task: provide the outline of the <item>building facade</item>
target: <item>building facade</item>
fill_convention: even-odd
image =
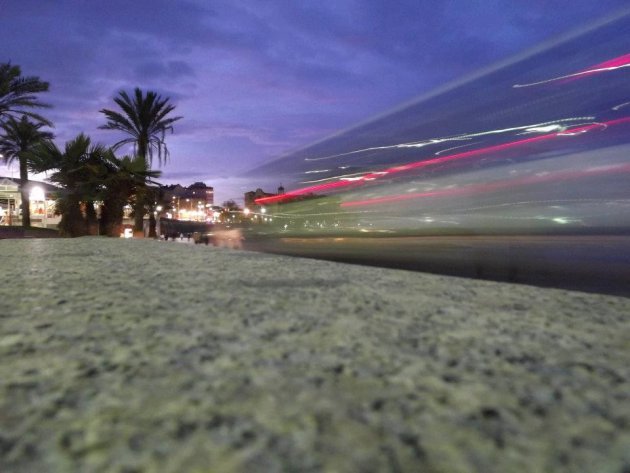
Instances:
[[[59,222],[60,218],[55,212],[55,201],[53,196],[59,189],[52,185],[47,183],[34,181],[28,181],[26,187],[30,197],[30,211],[31,225],[35,227],[51,228],[55,228]],[[0,177],[0,225],[18,226],[22,225],[22,203],[21,186],[19,180],[6,177]]]
[[[178,184],[162,187],[163,198],[168,208],[167,213],[172,218],[180,220],[186,220],[205,221],[212,218],[214,213],[214,189],[202,182],[196,182],[187,187],[182,186]]]
[[[284,187],[281,184],[278,189],[276,194],[264,192],[261,188],[258,188],[254,191],[249,191],[244,194],[244,203],[245,207],[252,210],[259,206],[256,204],[256,200],[261,198],[268,197],[272,197],[277,195],[281,195],[285,193]]]

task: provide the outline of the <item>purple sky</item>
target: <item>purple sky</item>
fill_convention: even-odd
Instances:
[[[215,187],[218,203],[229,198],[242,198],[242,191],[229,178],[383,112],[433,88],[627,6],[627,0],[454,0],[446,1],[424,0],[220,0],[0,0],[0,61],[21,65],[24,75],[36,75],[51,83],[51,91],[42,97],[55,107],[44,113],[56,124],[54,131],[60,145],[83,131],[104,144],[112,144],[121,138],[116,132],[97,129],[105,121],[99,109],[113,107],[112,97],[121,89],[151,89],[171,98],[182,118],[166,141],[172,158],[162,169],[164,183],[190,184],[201,180]],[[0,174],[12,174],[0,165]]]

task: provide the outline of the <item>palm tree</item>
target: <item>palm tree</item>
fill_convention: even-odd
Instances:
[[[169,103],[169,98],[163,98],[153,91],[149,91],[144,95],[140,88],[135,88],[133,97],[121,90],[114,101],[119,107],[120,111],[105,109],[100,110],[106,117],[107,123],[99,128],[121,131],[128,136],[114,144],[113,149],[117,149],[126,144],[133,144],[136,161],[144,165],[145,170],[149,169],[155,155],[157,155],[159,165],[166,161],[169,155],[165,140],[166,131],[173,132],[173,125],[181,116],[169,117],[175,106]],[[134,208],[135,214],[134,230],[139,231],[143,230],[143,218],[148,197],[142,186],[138,186]]]
[[[37,77],[21,77],[21,70],[19,66],[14,66],[9,63],[0,63],[0,123],[10,116],[25,115],[37,121],[45,124],[51,126],[50,122],[40,115],[28,110],[34,108],[45,108],[50,106],[41,102],[37,98],[36,94],[43,92],[47,92],[49,88],[49,83],[42,81]]]
[[[3,133],[0,136],[0,154],[4,156],[5,161],[9,164],[14,160],[19,161],[20,179],[20,185],[22,204],[22,224],[24,228],[30,227],[30,201],[29,192],[27,187],[28,179],[29,155],[37,145],[43,142],[52,140],[53,136],[50,132],[40,130],[45,125],[42,123],[34,123],[28,119],[27,115],[23,115],[20,120],[16,120],[12,115],[5,122],[0,125],[0,129]]]
[[[60,150],[51,140],[42,143],[32,151],[30,161],[31,169],[37,172],[57,170],[50,176],[50,180],[65,188],[57,201],[57,210],[62,216],[59,226],[61,236],[81,236],[90,233],[89,228],[95,218],[94,203],[99,192],[97,181],[99,170],[99,162],[109,150],[101,144],[92,145],[89,137],[80,133],[76,138],[66,143],[64,150]]]
[[[88,136],[80,134],[73,140],[67,142],[63,151],[51,142],[41,143],[31,154],[31,169],[37,172],[56,170],[49,179],[63,187],[63,192],[57,202],[57,211],[63,216],[59,225],[61,234],[65,236],[78,236],[96,233],[96,218],[95,201],[103,202],[101,209],[101,232],[111,236],[119,236],[122,226],[123,208],[135,192],[138,185],[143,185],[151,178],[159,177],[159,171],[146,170],[142,164],[128,157],[117,159],[112,149],[99,144],[92,144]]]

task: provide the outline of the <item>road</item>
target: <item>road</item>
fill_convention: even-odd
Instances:
[[[250,250],[387,267],[408,269],[432,273],[453,275],[508,282],[515,282],[547,287],[553,287],[619,295],[630,296],[630,237],[626,236],[446,236],[379,238],[284,238],[245,241],[245,248]]]

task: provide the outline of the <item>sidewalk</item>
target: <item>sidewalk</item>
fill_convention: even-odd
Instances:
[[[560,472],[621,473],[630,469],[630,299],[357,266],[160,241],[95,238],[0,241],[0,269],[5,276],[0,291],[0,472],[224,472],[283,471],[486,473]]]

